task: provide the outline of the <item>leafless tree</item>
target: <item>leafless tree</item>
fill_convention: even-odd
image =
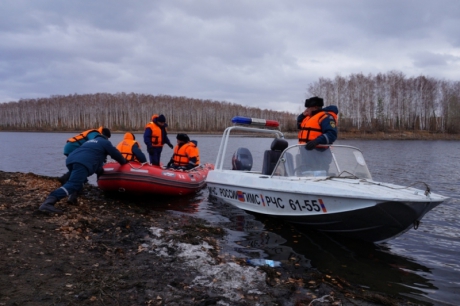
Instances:
[[[95,94],[60,96],[52,96],[48,98],[20,100],[19,102],[0,103],[0,129],[17,130],[71,131],[82,130],[101,126],[106,126],[116,130],[127,130],[136,131],[143,130],[153,114],[165,114],[170,130],[196,132],[221,132],[231,123],[231,119],[235,116],[243,116],[255,118],[262,118],[279,121],[284,131],[295,131],[296,127],[295,120],[296,115],[291,113],[268,110],[244,106],[232,103],[161,95],[156,96],[130,93],[120,93],[114,94],[99,93]]]

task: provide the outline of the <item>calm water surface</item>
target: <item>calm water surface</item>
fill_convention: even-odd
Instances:
[[[191,197],[152,200],[152,207],[192,214],[227,229],[228,233],[223,249],[224,253],[241,257],[262,257],[280,261],[285,264],[295,262],[299,268],[314,267],[325,273],[338,275],[366,289],[402,295],[420,304],[433,305],[458,305],[460,300],[460,207],[460,165],[460,141],[380,141],[338,140],[336,144],[356,146],[362,150],[374,180],[395,183],[406,186],[418,182],[428,183],[433,191],[452,198],[425,215],[418,230],[412,230],[399,237],[379,246],[327,236],[313,231],[306,231],[263,216],[253,215],[225,204],[209,202],[206,189]],[[0,132],[1,154],[0,170],[10,172],[31,172],[42,175],[59,176],[65,172],[65,157],[62,153],[63,145],[75,133],[50,133]],[[236,137],[229,140],[230,152],[226,158],[230,167],[231,154],[240,146],[250,148],[254,158],[270,147],[271,139]],[[190,138],[198,140],[202,162],[215,163],[220,137],[216,136],[197,135]],[[161,161],[166,164],[172,154],[172,150],[165,146]],[[123,134],[114,134],[110,140],[115,146],[122,138]],[[262,161],[255,159],[253,170],[260,170]],[[145,153],[141,134],[135,135]],[[89,181],[95,185],[95,176]],[[294,144],[296,140],[289,140],[290,144]]]

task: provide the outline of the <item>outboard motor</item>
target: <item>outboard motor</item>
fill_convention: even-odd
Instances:
[[[246,148],[242,147],[239,147],[235,152],[232,157],[232,170],[245,170],[250,171],[252,167],[253,163],[253,160],[251,152]]]

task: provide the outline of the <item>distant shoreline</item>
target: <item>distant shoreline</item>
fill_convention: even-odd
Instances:
[[[432,133],[425,131],[400,131],[378,132],[372,133],[355,131],[353,132],[339,132],[338,136],[338,140],[348,140],[352,139],[357,140],[455,140],[460,140],[460,134],[436,133]],[[185,132],[190,135],[200,135],[219,136],[223,134],[223,132],[198,132],[176,131],[167,131],[170,136],[181,132]],[[77,134],[82,131],[48,131],[26,130],[0,130],[0,132],[41,132],[45,133],[49,132],[56,133],[73,133]],[[286,139],[293,139],[297,138],[297,132],[283,132]],[[111,130],[113,134],[122,134],[128,131]],[[129,131],[136,134],[142,134],[143,130],[141,131]],[[246,137],[250,137],[249,133],[248,135],[243,135]]]

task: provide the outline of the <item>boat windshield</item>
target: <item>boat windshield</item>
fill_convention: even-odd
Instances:
[[[319,146],[313,150],[306,150],[304,145],[296,145],[288,148],[283,152],[273,173],[274,176],[305,177],[321,177],[328,176],[367,179],[372,179],[364,158],[360,150],[356,148],[348,146]]]

